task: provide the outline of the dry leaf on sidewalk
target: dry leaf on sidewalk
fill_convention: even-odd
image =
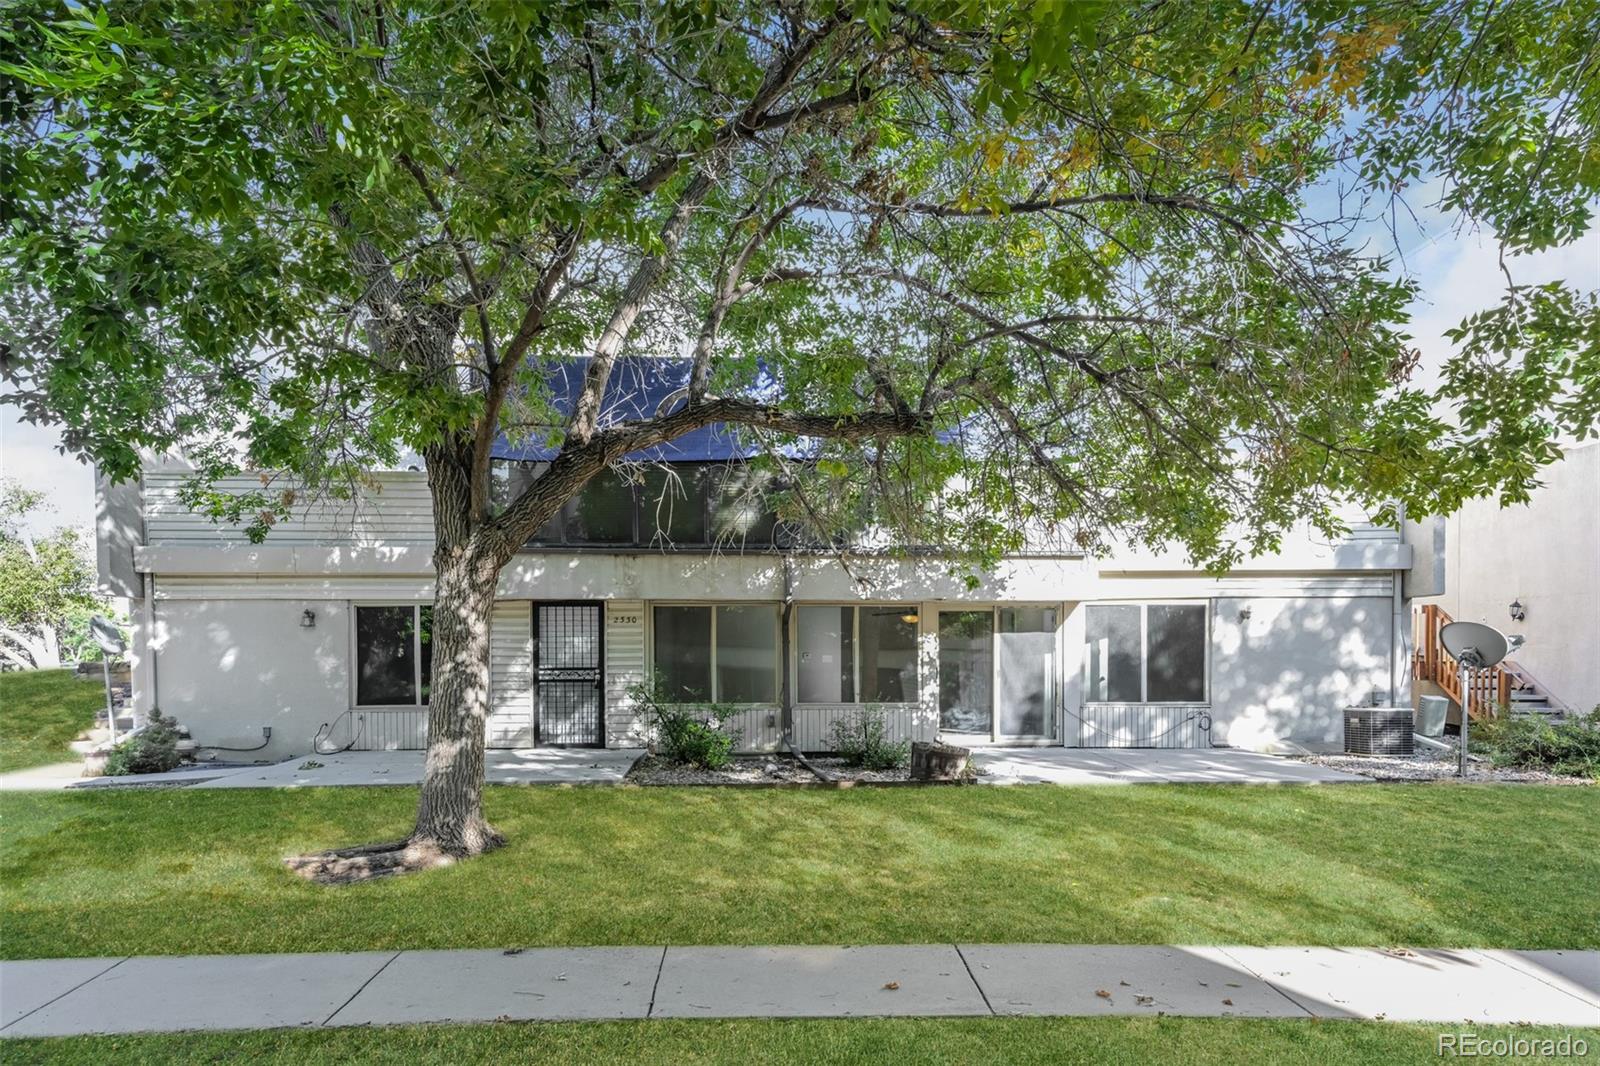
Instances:
[[[898,990],[900,986],[897,981],[889,981],[882,987],[887,990]]]

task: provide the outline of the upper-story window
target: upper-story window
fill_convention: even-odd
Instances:
[[[764,498],[763,474],[738,463],[677,463],[643,466],[641,478],[634,480],[608,468],[590,481],[528,543],[541,546],[690,547],[766,547],[776,543],[778,522]],[[498,460],[494,465],[495,502],[503,507],[542,472],[544,464]]]

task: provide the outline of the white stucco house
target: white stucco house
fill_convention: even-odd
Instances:
[[[1409,617],[1402,586],[1413,552],[1398,530],[1358,524],[1336,544],[1305,534],[1219,578],[1188,566],[1179,553],[1124,552],[1102,559],[1045,547],[1007,558],[972,587],[938,557],[799,548],[740,497],[741,463],[719,452],[714,433],[652,456],[639,485],[611,475],[597,480],[503,570],[492,618],[492,714],[486,727],[489,746],[641,746],[647,738],[628,689],[651,671],[677,689],[739,706],[744,749],[826,750],[833,722],[868,703],[883,708],[896,736],[983,745],[1335,748],[1342,744],[1341,709],[1354,703],[1409,701]],[[129,597],[134,628],[132,675],[136,710],[162,709],[229,758],[282,758],[352,745],[356,750],[423,747],[429,679],[432,523],[425,475],[414,469],[375,472],[373,489],[351,503],[321,505],[276,526],[262,545],[181,505],[182,460],[157,460],[133,484],[101,485],[98,543],[102,579],[110,593]],[[507,446],[499,473],[511,483],[542,456]]]

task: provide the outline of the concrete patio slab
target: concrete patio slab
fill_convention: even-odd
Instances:
[[[567,1020],[647,1018],[663,951],[659,946],[572,949],[409,951],[400,955],[329,1020],[329,1025],[400,1024],[518,1020]]]
[[[161,957],[131,958],[3,1029],[6,1037],[200,1030],[253,1029],[320,1026],[396,955],[393,951],[340,954]]]
[[[663,963],[651,1017],[844,1017],[906,1015],[986,1015],[990,1012],[954,946],[947,945],[839,947],[809,946],[771,947],[668,947]]]
[[[1200,782],[1262,784],[1310,783],[1370,783],[1370,778],[1279,756],[1235,749],[1104,749],[1038,748],[1030,749],[979,749],[973,752],[973,761],[980,771],[979,782],[994,784],[1112,784]]]
[[[1153,946],[1007,945],[961,945],[960,951],[994,1012],[1003,1015],[1162,1015],[1308,1018],[1309,1012],[1215,949]]]
[[[1483,1024],[1527,1023],[1600,1026],[1600,1007],[1553,988],[1550,984],[1476,950],[1418,950],[1389,951],[1360,948],[1229,948],[1224,952],[1316,1015],[1327,1016],[1342,1012],[1359,1018],[1427,1022],[1460,1021]]]
[[[422,782],[423,751],[355,751],[329,755],[300,756],[277,763],[246,766],[200,767],[167,773],[59,782],[58,787],[89,788],[149,787],[158,785],[203,788],[285,788],[363,786],[414,786]],[[623,749],[567,749],[543,748],[492,750],[486,753],[485,776],[486,783],[511,785],[620,783],[641,752]]]
[[[204,788],[307,787],[362,785],[418,785],[423,777],[423,751],[388,751],[384,752],[352,752],[287,761],[246,774],[231,775],[199,786]],[[640,752],[626,750],[537,748],[533,749],[490,750],[485,756],[485,781],[489,784],[579,784],[620,782]],[[308,761],[322,764],[307,768]]]
[[[17,1020],[108,971],[122,961],[121,957],[34,960],[7,962],[0,969],[0,1028],[10,1025]]]

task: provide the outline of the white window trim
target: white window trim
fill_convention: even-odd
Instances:
[[[1209,706],[1212,650],[1212,601],[1208,599],[1152,599],[1148,600],[1103,600],[1084,603],[1086,611],[1094,607],[1131,606],[1140,608],[1140,700],[1095,700],[1087,697],[1094,687],[1089,674],[1088,642],[1086,637],[1082,654],[1081,671],[1085,706],[1127,706],[1131,705],[1157,707]],[[1148,700],[1148,608],[1153,606],[1186,606],[1202,608],[1204,621],[1202,669],[1202,697],[1198,700]]]
[[[938,730],[951,736],[980,743],[999,744],[1021,743],[1054,744],[1060,740],[1064,713],[1064,679],[1065,662],[1061,655],[1067,611],[1062,601],[1020,601],[1014,602],[966,605],[942,602],[933,606],[935,615],[946,613],[991,612],[991,727],[987,733]],[[1001,657],[998,653],[999,612],[1008,609],[1043,609],[1056,611],[1055,624],[1052,634],[1057,650],[1058,663],[1051,674],[1053,692],[1049,728],[1044,734],[1010,734],[1000,732],[1000,715],[997,703],[1001,688]],[[937,646],[939,626],[937,616],[933,621],[932,631]],[[937,690],[933,702],[935,714],[939,714]]]
[[[420,610],[433,604],[410,600],[349,601],[348,638],[349,653],[347,659],[350,665],[349,673],[348,700],[350,709],[362,711],[407,710],[411,711],[426,710],[430,704],[422,702],[422,659],[420,645]],[[407,704],[363,704],[358,702],[359,676],[357,633],[357,615],[359,608],[410,607],[413,611],[413,653],[412,657],[414,702]]]
[[[768,608],[772,611],[774,663],[772,672],[774,697],[771,701],[741,702],[728,705],[743,708],[769,708],[781,705],[782,689],[782,662],[781,605],[774,601],[759,600],[745,601],[711,601],[655,600],[647,603],[647,673],[654,675],[656,662],[655,639],[656,631],[655,612],[657,607],[694,607],[710,609],[710,677],[712,692],[709,702],[720,703],[720,682],[717,669],[717,632],[719,607],[739,608],[756,607]]]
[[[794,603],[795,617],[789,637],[795,707],[874,706],[893,708],[907,708],[920,706],[923,680],[923,622],[926,612],[923,603],[900,601],[809,601]],[[905,608],[918,616],[918,622],[913,625],[915,684],[912,690],[918,694],[919,699],[900,701],[866,701],[861,699],[860,664],[860,609],[874,607]],[[799,689],[799,609],[816,608],[852,608],[852,675],[855,700],[822,701],[801,700]]]

